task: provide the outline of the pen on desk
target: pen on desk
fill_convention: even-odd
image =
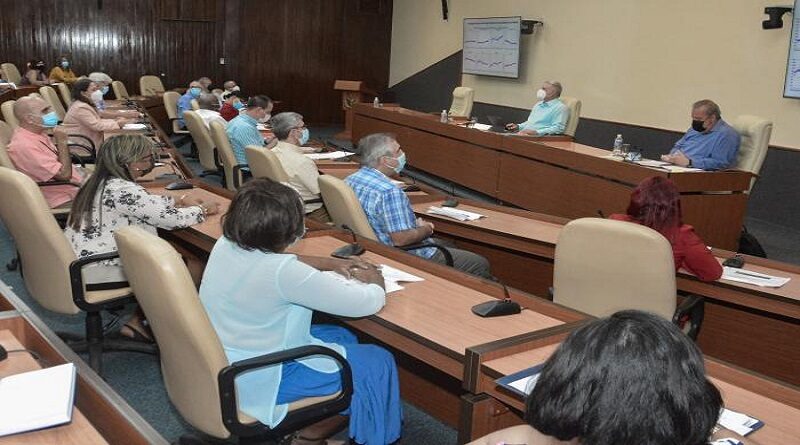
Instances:
[[[750,273],[743,271],[739,270],[735,270],[734,273],[742,275],[748,276],[765,280],[770,280],[771,278],[763,276],[758,274]]]

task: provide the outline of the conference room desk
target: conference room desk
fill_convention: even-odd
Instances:
[[[706,354],[784,381],[800,385],[800,305],[800,267],[793,265],[745,255],[747,269],[772,275],[790,277],[791,281],[780,288],[768,288],[724,280],[704,283],[686,271],[677,273],[677,286],[680,291],[705,296],[705,316],[698,343]],[[487,216],[476,221],[464,222],[425,213],[430,205],[441,205],[441,198],[435,195],[411,197],[415,214],[434,223],[436,236],[454,241],[458,246],[486,256],[492,265],[492,271],[502,282],[535,295],[545,296],[552,285],[554,252],[559,233],[566,219],[461,199],[458,208]],[[714,248],[714,253],[720,262],[732,256],[732,252]]]
[[[70,362],[74,363],[77,368],[75,403],[72,420],[69,424],[0,438],[0,445],[12,444],[17,445],[93,445],[97,444],[122,445],[167,445],[167,441],[162,437],[105,382],[45,325],[4,283],[0,282],[0,344],[9,350],[24,348],[33,351],[41,357],[40,361],[35,360],[28,353],[12,352],[6,360],[0,362],[0,378],[23,372]]]
[[[354,108],[353,137],[357,139],[371,133],[388,132],[396,134],[411,166],[497,199],[529,210],[572,219],[597,215],[598,209],[606,214],[623,212],[627,206],[632,189],[645,178],[657,175],[671,179],[677,186],[681,194],[684,220],[695,227],[698,233],[712,245],[728,249],[736,249],[746,209],[751,173],[739,171],[698,172],[671,172],[662,169],[646,167],[612,158],[609,151],[576,143],[485,132],[449,123],[443,123],[429,114],[397,107],[378,108],[358,103]]]
[[[158,125],[161,129],[168,129],[170,135],[172,132],[172,125],[164,106],[163,95],[157,95],[153,96],[131,96],[129,100],[139,105]],[[125,104],[128,100],[116,100],[106,100],[106,106],[111,107]]]
[[[26,96],[32,93],[38,93],[40,87],[32,86],[19,86],[15,89],[7,88],[0,90],[0,104],[7,101],[12,100],[16,100]]]
[[[521,424],[525,405],[522,397],[496,384],[496,379],[518,372],[544,362],[555,350],[567,334],[563,333],[543,338],[534,338],[521,342],[517,342],[512,346],[482,345],[467,349],[467,355],[472,365],[470,372],[473,378],[464,380],[466,388],[471,395],[464,398],[465,423],[459,431],[460,441],[473,439],[484,434],[487,427],[480,424],[481,420],[490,419],[483,411],[503,413],[510,410],[515,416],[506,415],[506,419],[516,417],[516,421],[510,424]],[[707,374],[720,391],[726,408],[749,415],[763,421],[765,425],[745,438],[723,428],[713,435],[715,439],[731,437],[740,440],[746,445],[788,444],[800,443],[800,388],[782,384],[715,359],[706,357],[705,362]],[[480,432],[471,431],[470,427],[483,427]],[[487,428],[492,431],[501,429],[492,424]]]

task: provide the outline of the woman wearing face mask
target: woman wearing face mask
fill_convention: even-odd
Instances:
[[[349,415],[350,436],[356,443],[374,445],[392,444],[399,438],[402,418],[396,365],[391,354],[378,346],[358,344],[354,336],[343,327],[311,325],[312,311],[321,311],[340,316],[363,317],[377,313],[385,304],[384,280],[379,270],[371,264],[330,258],[300,257],[285,251],[304,235],[303,205],[298,194],[287,186],[262,178],[247,182],[237,191],[223,220],[223,234],[211,252],[200,289],[200,298],[225,350],[228,360],[233,362],[293,347],[317,345],[332,349],[345,357],[352,370],[353,394],[350,407],[344,414]],[[237,379],[240,410],[271,427],[283,421],[289,403],[303,398],[333,394],[341,389],[338,366],[329,358],[315,357],[255,370]],[[308,437],[300,430],[296,443],[325,444],[325,437]],[[346,281],[320,271],[332,269],[354,279]]]
[[[46,65],[44,61],[40,59],[33,59],[28,64],[28,69],[20,81],[20,86],[40,86],[49,85],[52,83],[47,77],[45,73]]]
[[[519,130],[519,134],[533,136],[563,134],[566,127],[566,123],[569,117],[569,111],[566,106],[559,98],[562,91],[562,85],[556,81],[546,81],[536,93],[538,102],[534,105],[527,121],[519,124],[509,123],[505,128],[513,132]]]
[[[64,118],[64,124],[69,126],[73,124],[77,128],[71,131],[85,136],[92,140],[95,148],[99,148],[103,140],[103,132],[122,128],[126,123],[134,121],[132,119],[124,117],[118,117],[114,119],[103,118],[94,101],[93,95],[96,91],[100,91],[96,83],[88,79],[80,79],[73,85],[72,96],[73,102],[70,106]]]
[[[73,72],[69,56],[65,54],[61,56],[55,66],[50,71],[49,77],[52,82],[62,82],[71,85],[76,81],[79,76]]]
[[[220,114],[226,121],[230,121],[239,115],[240,111],[245,108],[245,104],[241,100],[245,96],[238,91],[231,91],[223,94],[223,103],[220,109]]]

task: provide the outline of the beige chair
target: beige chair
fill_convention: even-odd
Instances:
[[[751,180],[750,191],[756,182],[767,153],[773,125],[771,121],[757,116],[747,115],[742,115],[735,118],[731,123],[734,128],[741,136],[741,141],[735,166],[736,169],[751,172],[754,176]]]
[[[546,436],[540,433],[529,425],[516,425],[518,426],[509,427],[492,433],[468,443],[467,445],[496,445],[500,443],[513,444],[540,445],[578,445],[577,440],[568,442],[562,441],[550,436]]]
[[[19,122],[15,115],[13,111],[15,100],[9,100],[0,104],[0,111],[2,112],[3,120],[11,127],[12,131],[16,129],[19,125]]]
[[[114,93],[116,99],[120,100],[125,99],[129,99],[130,96],[124,83],[118,80],[114,80],[111,84],[112,89]]]
[[[83,266],[116,257],[116,254],[99,254],[79,260],[57,223],[36,184],[25,174],[6,168],[0,168],[0,188],[3,192],[3,197],[0,201],[0,218],[15,242],[27,291],[45,309],[62,314],[74,315],[82,311],[86,313],[85,320],[86,340],[76,346],[88,348],[90,366],[101,373],[102,350],[128,350],[142,352],[153,352],[154,347],[139,342],[113,341],[105,340],[101,310],[115,308],[133,301],[131,289],[127,287],[104,290],[94,290],[84,285],[81,270]]]
[[[688,298],[685,304],[676,310],[677,295],[675,265],[671,245],[664,236],[652,229],[635,223],[595,218],[580,218],[567,223],[560,233],[556,244],[553,281],[553,301],[557,303],[597,317],[604,317],[621,310],[634,309],[652,312],[670,320],[678,321],[702,299]],[[700,320],[693,319],[691,334],[697,336]]]
[[[13,135],[13,130],[10,125],[3,121],[0,121],[0,144],[6,146],[10,141]],[[4,166],[6,164],[1,164]]]
[[[61,98],[66,108],[68,108],[72,104],[72,100],[70,88],[66,83],[61,82],[56,84],[55,84]]]
[[[63,122],[66,112],[60,100],[56,91],[53,87],[49,86],[43,86],[38,89],[42,97],[51,107],[56,113],[60,122]]]
[[[180,118],[178,115],[178,108],[177,108],[180,97],[179,93],[172,91],[163,93],[163,100],[165,109],[172,126],[172,132],[175,134],[189,135],[189,131],[180,127]]]
[[[569,136],[574,137],[580,120],[581,105],[581,101],[575,98],[566,96],[561,96],[560,99],[566,106],[569,111],[569,116],[565,128],[564,134]]]
[[[352,389],[351,371],[346,361],[332,350],[316,346],[305,346],[260,356],[244,361],[229,364],[221,343],[213,328],[188,271],[181,257],[169,243],[137,227],[126,227],[116,232],[115,237],[129,281],[148,320],[160,349],[162,375],[170,399],[184,419],[193,426],[204,433],[219,439],[255,437],[279,436],[320,419],[336,414],[349,406]],[[342,368],[343,390],[333,396],[304,399],[290,404],[288,416],[273,430],[238,410],[234,378],[243,372],[315,354],[326,355],[338,361]]]
[[[197,149],[198,157],[201,166],[204,170],[201,176],[212,174],[221,174],[216,159],[214,151],[215,147],[208,130],[201,116],[194,111],[190,110],[184,112],[184,119],[189,132]]]
[[[238,164],[224,125],[219,122],[210,122],[210,132],[212,140],[216,149],[216,157],[223,168],[223,181],[227,189],[234,191],[242,184],[243,180],[242,168],[247,167],[247,164]]]
[[[161,94],[165,92],[165,88],[161,80],[158,76],[150,75],[145,75],[140,77],[139,83],[140,89],[140,94],[143,96],[152,96]]]
[[[19,85],[22,77],[20,73],[15,64],[11,63],[2,63],[0,66],[4,74],[4,78],[9,82],[14,84]]]
[[[200,109],[198,101],[196,99],[192,99],[190,102],[190,106],[192,110],[192,111],[196,111]]]
[[[276,182],[287,184],[290,179],[277,156],[272,151],[262,146],[249,145],[245,149],[246,155],[251,173],[254,178],[260,178],[264,177]]]
[[[472,88],[459,86],[453,90],[453,98],[449,113],[451,116],[464,117],[470,117],[473,106],[474,98],[474,91]]]

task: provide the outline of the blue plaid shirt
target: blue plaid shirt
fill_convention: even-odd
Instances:
[[[390,233],[417,228],[416,218],[406,194],[394,184],[382,172],[370,167],[361,167],[357,172],[352,174],[345,179],[346,183],[353,189],[368,219],[370,225],[377,236],[379,241],[387,245],[393,246]],[[435,248],[421,248],[410,252],[425,258],[431,258],[436,252]]]
[[[264,146],[264,139],[257,128],[258,122],[247,114],[241,114],[227,123],[226,132],[230,141],[238,164],[248,164],[246,156],[245,147],[249,145]]]

